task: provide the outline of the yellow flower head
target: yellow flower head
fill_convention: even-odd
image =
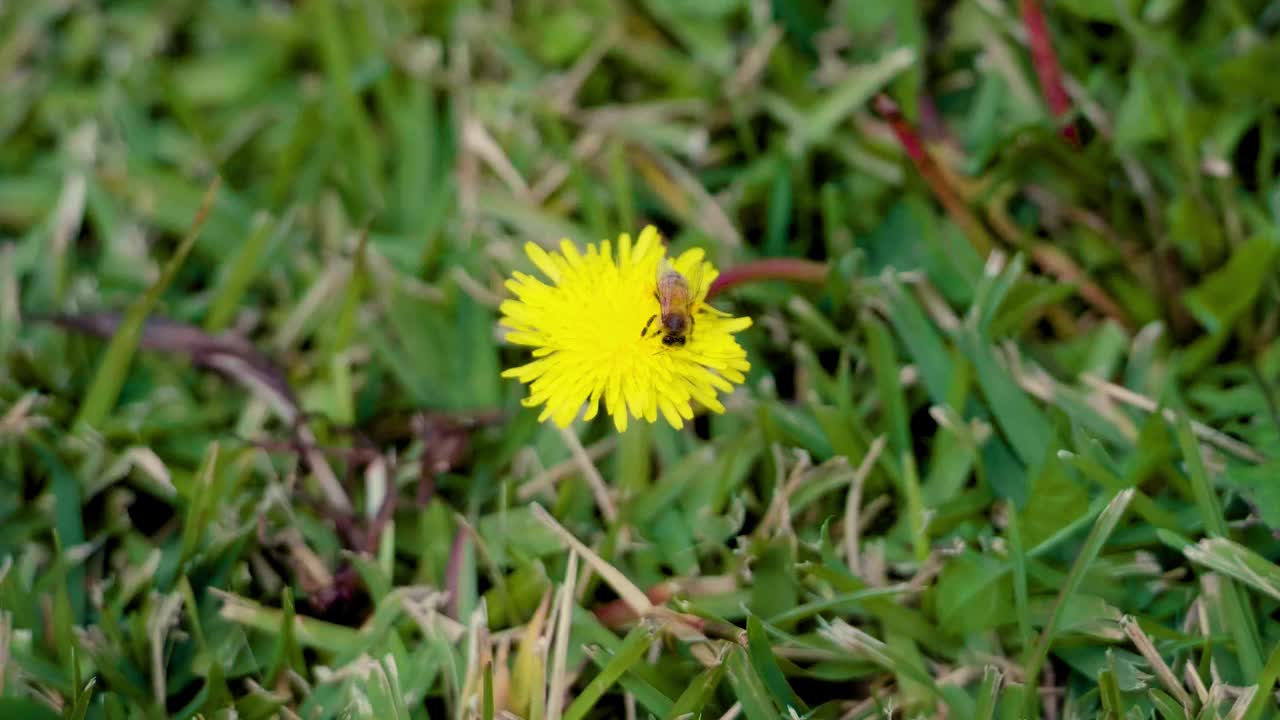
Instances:
[[[625,233],[618,238],[616,257],[610,241],[589,245],[584,255],[569,240],[561,240],[560,253],[549,253],[529,242],[526,252],[550,283],[518,271],[506,284],[516,297],[502,302],[500,324],[510,329],[508,341],[532,347],[533,361],[502,373],[530,386],[530,395],[522,401],[528,407],[546,404],[539,417],[566,428],[586,404],[586,421],[596,417],[602,399],[619,432],[627,429],[628,415],[654,422],[660,413],[676,429],[693,416],[692,400],[716,412],[725,411],[716,392],[730,393],[750,367],[745,352],[732,335],[752,325],[750,318],[734,318],[705,304],[706,291],[717,274],[700,249],[689,249],[668,265],[688,279],[694,322],[683,346],[663,343],[657,285],[660,270],[667,266],[666,251],[655,227],[646,227],[635,242]]]

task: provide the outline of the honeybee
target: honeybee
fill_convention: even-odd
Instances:
[[[662,345],[670,347],[683,347],[691,337],[694,325],[694,314],[698,277],[701,273],[696,273],[692,285],[683,274],[664,262],[658,273],[655,294],[660,306],[660,312],[650,317],[641,332],[641,337],[645,336],[655,321],[659,321],[653,336],[662,335]],[[701,262],[695,268],[701,270]]]

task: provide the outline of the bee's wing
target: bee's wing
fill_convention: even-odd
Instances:
[[[695,310],[704,296],[706,288],[703,287],[703,275],[704,261],[700,258],[685,276],[689,288],[690,296],[690,311]]]
[[[655,278],[660,280],[667,272],[677,271],[670,258],[663,256],[657,265]]]

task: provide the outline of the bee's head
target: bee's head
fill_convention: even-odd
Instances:
[[[662,343],[667,346],[676,347],[683,347],[686,343],[686,339],[683,335],[665,334],[662,339]]]

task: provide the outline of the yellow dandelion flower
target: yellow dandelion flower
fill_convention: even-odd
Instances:
[[[646,227],[634,243],[627,233],[618,237],[616,255],[610,241],[589,245],[584,254],[568,240],[561,240],[560,253],[550,253],[529,242],[525,251],[551,283],[518,271],[505,283],[515,297],[502,302],[500,324],[509,329],[508,341],[533,348],[533,361],[502,373],[530,386],[530,395],[522,401],[528,407],[545,405],[539,417],[566,428],[586,405],[585,420],[596,417],[602,400],[619,431],[625,431],[629,416],[655,423],[659,413],[676,429],[694,417],[693,401],[720,414],[725,410],[716,394],[732,392],[735,383],[743,383],[750,364],[733,334],[751,326],[750,318],[734,318],[705,304],[706,292],[717,273],[700,248],[687,250],[669,265],[690,280],[694,324],[683,345],[663,344],[660,319],[650,323],[661,311],[656,292],[659,269],[667,264],[666,250],[655,227]]]

